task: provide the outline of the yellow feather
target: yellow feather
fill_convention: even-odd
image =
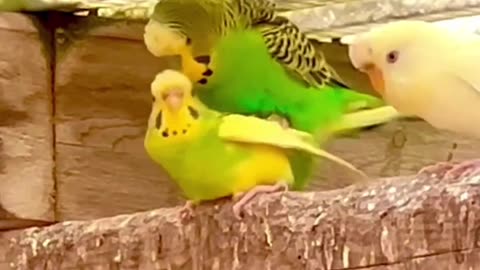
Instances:
[[[286,149],[293,149],[307,152],[314,155],[328,159],[345,167],[357,173],[363,177],[368,178],[364,173],[348,162],[315,146],[313,137],[306,133],[300,132],[295,130],[282,128],[277,122],[269,121],[253,117],[231,114],[223,117],[222,122],[219,128],[219,137],[231,141],[248,143],[265,144]]]

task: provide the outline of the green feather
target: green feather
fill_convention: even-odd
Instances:
[[[261,34],[254,30],[243,30],[239,31],[233,31],[220,40],[214,50],[212,67],[214,73],[205,86],[197,86],[198,97],[210,108],[223,112],[254,115],[264,118],[272,114],[276,114],[288,119],[293,128],[308,132],[320,137],[328,136],[327,132],[332,125],[337,122],[347,110],[352,101],[371,103],[370,96],[362,100],[363,95],[336,87],[327,87],[320,89],[305,86],[304,82],[294,79],[276,60],[272,58],[265,45]],[[314,161],[310,155],[296,153],[289,156],[295,178],[293,189],[301,189],[305,187],[313,169]]]
[[[207,84],[197,86],[197,91],[200,98],[207,106],[223,112],[236,113],[266,117],[272,114],[277,114],[289,120],[293,128],[319,135],[329,126],[337,121],[345,113],[359,108],[380,106],[384,103],[375,97],[353,91],[332,86],[327,86],[321,89],[305,86],[303,82],[295,79],[274,59],[270,55],[260,33],[254,30],[240,30],[231,32],[219,41],[214,50],[212,68],[214,72]]]

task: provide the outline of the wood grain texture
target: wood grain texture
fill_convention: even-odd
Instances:
[[[347,137],[335,139],[329,143],[326,149],[338,155],[366,172],[371,177],[389,177],[414,174],[422,167],[443,161],[450,161],[454,162],[471,159],[478,158],[480,151],[480,140],[456,134],[446,131],[437,130],[420,119],[410,120],[395,120],[385,125]],[[317,169],[315,179],[311,185],[311,189],[317,190],[338,188],[355,182],[355,175],[350,173],[344,173],[339,166],[328,161],[322,161]]]
[[[5,256],[11,267],[19,270],[28,269],[163,269],[179,270],[198,269],[273,269],[286,270],[295,269],[320,270],[335,269],[339,270],[366,269],[379,270],[442,269],[463,270],[478,269],[480,254],[478,235],[480,228],[480,175],[465,178],[403,177],[381,179],[370,185],[363,185],[327,192],[280,193],[258,196],[246,206],[244,218],[240,221],[233,217],[231,201],[221,200],[196,207],[190,218],[181,218],[180,207],[159,209],[140,213],[86,221],[60,223],[49,227],[26,229],[9,235],[8,251]]]
[[[176,68],[177,60],[172,58],[159,59],[150,55],[141,41],[143,25],[119,22],[105,26],[94,28],[80,39],[74,41],[57,62],[55,91],[57,108],[56,113],[58,201],[58,216],[60,220],[71,219],[86,219],[131,212],[176,204],[180,201],[175,185],[166,179],[160,168],[149,159],[143,147],[143,138],[151,105],[150,84],[156,73],[167,67]],[[132,36],[132,28],[139,30]],[[76,29],[65,29],[65,31],[73,31]],[[119,34],[113,36],[114,31]]]
[[[76,40],[57,63],[56,90],[57,113],[56,118],[57,149],[58,215],[60,220],[73,219],[87,219],[145,210],[157,207],[172,206],[183,202],[179,191],[158,166],[149,159],[143,148],[143,138],[151,103],[149,85],[155,74],[166,67],[176,66],[176,59],[158,59],[149,54],[143,44],[141,37],[142,25],[120,22],[94,29],[80,40]],[[335,139],[328,145],[327,149],[358,166],[372,176],[390,176],[415,173],[422,166],[447,159],[452,151],[454,160],[474,158],[480,146],[480,142],[434,129],[424,122],[402,120],[352,136]],[[310,190],[333,189],[354,183],[356,174],[344,172],[342,168],[322,159],[316,172],[316,179],[311,182]],[[455,151],[451,150],[455,142],[458,146]]]
[[[3,209],[0,218],[21,218],[45,220],[54,220],[53,201],[52,154],[51,91],[49,62],[42,52],[43,46],[39,39],[37,31],[28,17],[24,15],[3,12],[0,16],[0,39],[2,43],[0,50],[0,204]]]

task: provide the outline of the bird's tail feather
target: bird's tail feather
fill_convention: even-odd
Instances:
[[[334,132],[336,133],[353,130],[354,129],[364,128],[386,123],[398,118],[405,117],[407,116],[400,113],[391,106],[384,106],[376,108],[350,113],[343,115],[339,122],[336,123],[333,128]]]

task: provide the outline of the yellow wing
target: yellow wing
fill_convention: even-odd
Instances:
[[[285,129],[276,122],[253,117],[231,114],[223,117],[219,129],[219,137],[223,139],[236,142],[249,143],[265,144],[286,149],[293,149],[306,152],[319,157],[323,157],[341,165],[359,174],[363,177],[369,178],[364,173],[348,162],[317,147],[314,142],[314,138],[310,134],[300,131],[292,129]]]

